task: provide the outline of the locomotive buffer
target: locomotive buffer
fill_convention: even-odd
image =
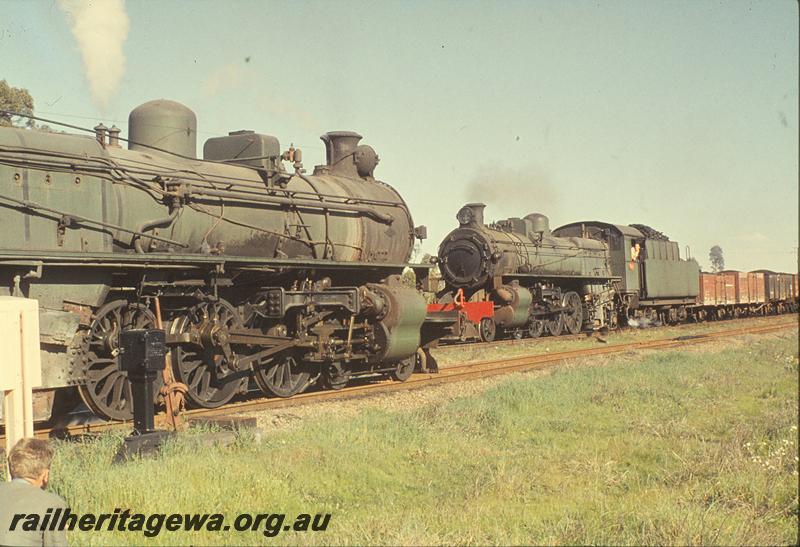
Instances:
[[[126,373],[131,383],[133,400],[134,432],[126,437],[115,458],[115,462],[123,461],[135,454],[142,455],[156,451],[163,441],[170,436],[171,432],[154,429],[154,405],[153,394],[154,382],[165,366],[166,346],[165,331],[160,329],[131,329],[121,331],[119,337],[119,370]]]

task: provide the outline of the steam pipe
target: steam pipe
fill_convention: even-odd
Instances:
[[[173,224],[181,209],[179,206],[173,208],[172,212],[167,217],[143,223],[137,227],[136,231],[142,234],[148,231],[161,226],[169,227]],[[141,236],[137,234],[132,238],[132,242],[137,254],[144,254],[145,252],[142,245]]]

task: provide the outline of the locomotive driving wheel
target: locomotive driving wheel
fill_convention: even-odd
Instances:
[[[123,300],[116,300],[106,304],[97,310],[83,341],[82,349],[85,365],[86,383],[78,387],[79,394],[86,405],[97,415],[107,419],[120,420],[128,420],[133,418],[133,401],[131,384],[126,373],[119,370],[118,363],[119,348],[118,343],[119,333],[125,329],[144,329],[155,328],[156,322],[154,314],[144,305]],[[162,375],[157,375],[154,384],[154,400],[157,400],[160,388],[163,384]]]
[[[221,298],[215,301],[206,301],[192,307],[170,323],[170,333],[175,334],[189,334],[195,343],[176,346],[173,350],[173,368],[177,379],[188,387],[187,397],[194,405],[206,408],[216,408],[227,403],[244,387],[248,374],[235,369],[236,357],[228,342],[229,331],[242,325],[241,319],[235,307]]]
[[[559,336],[562,332],[564,325],[564,317],[562,313],[558,312],[550,318],[545,321],[545,326],[550,335],[555,336]]]
[[[305,366],[296,352],[288,352],[277,356],[267,364],[260,365],[255,368],[254,379],[261,391],[268,395],[284,398],[290,397],[301,392],[308,386],[310,374],[307,366]]]
[[[583,308],[580,296],[575,291],[570,291],[565,294],[562,301],[564,325],[570,334],[577,334],[581,331],[583,323]]]

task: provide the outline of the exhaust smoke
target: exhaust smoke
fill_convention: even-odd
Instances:
[[[643,329],[653,327],[657,327],[662,325],[661,321],[657,320],[652,320],[648,318],[645,317],[641,318],[629,318],[627,321],[629,327]]]
[[[129,21],[123,0],[108,0],[89,2],[82,0],[57,0],[58,7],[64,12],[80,50],[93,101],[103,110],[120,83],[125,70],[125,58],[123,46],[129,32]]]

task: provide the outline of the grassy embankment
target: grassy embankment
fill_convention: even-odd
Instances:
[[[287,430],[268,432],[261,441],[243,436],[234,447],[203,447],[192,433],[182,437],[158,460],[109,465],[119,439],[111,435],[93,443],[59,445],[52,487],[71,502],[74,511],[112,512],[117,506],[139,512],[222,512],[231,520],[240,512],[333,513],[326,533],[282,534],[270,539],[257,532],[163,533],[152,541],[133,533],[73,533],[72,543],[243,544],[249,543],[414,544],[464,543],[523,544],[785,544],[798,542],[797,445],[798,405],[797,332],[760,338],[737,348],[615,356],[607,366],[559,371],[543,377],[512,376],[479,395],[400,411],[368,410],[354,418],[308,420]]]

